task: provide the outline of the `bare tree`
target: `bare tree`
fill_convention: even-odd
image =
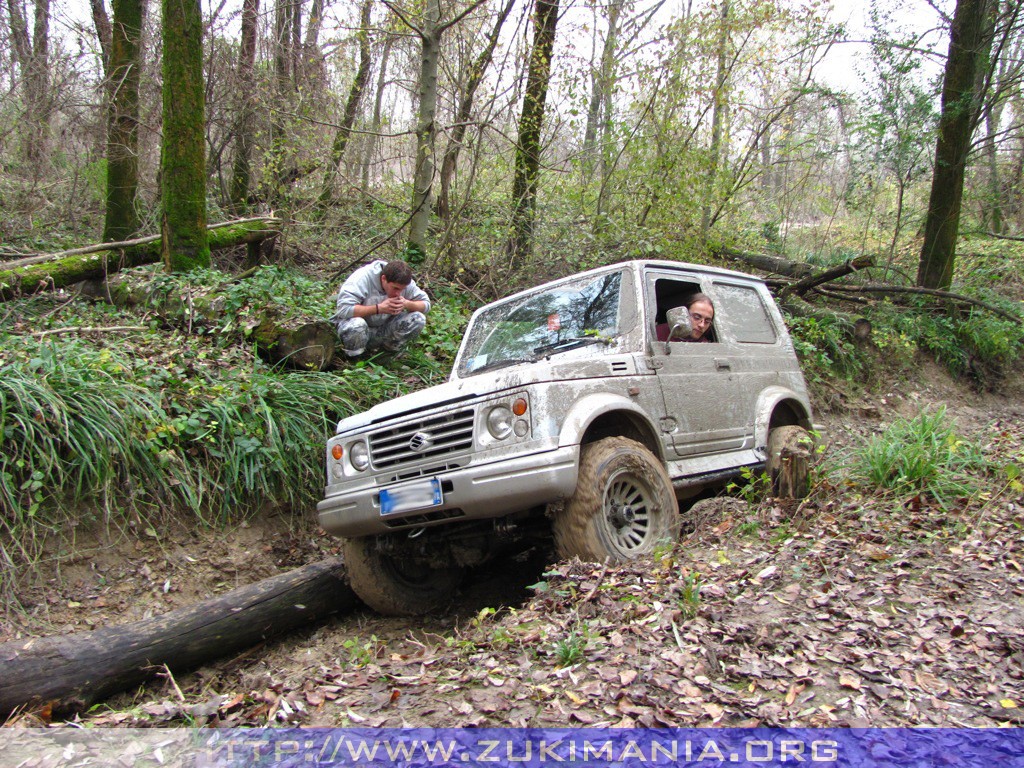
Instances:
[[[252,153],[255,140],[255,100],[256,96],[255,67],[259,0],[243,0],[239,55],[237,72],[239,113],[236,131],[230,197],[235,211],[243,211],[247,208],[252,182]]]
[[[413,181],[412,210],[410,215],[408,241],[409,247],[425,257],[426,251],[425,242],[427,229],[432,211],[433,187],[435,171],[434,162],[438,89],[438,69],[442,39],[445,32],[458,23],[487,0],[476,0],[451,19],[443,22],[440,0],[426,0],[421,23],[414,22],[399,8],[388,0],[384,0],[385,4],[418,36],[421,42],[420,69],[418,87],[418,108],[416,128],[416,149]]]
[[[342,162],[369,75],[371,63],[369,29],[371,20],[372,0],[364,0],[360,16],[360,27],[357,33],[359,53],[359,64],[347,98],[341,122],[337,127],[319,201],[321,208],[328,205],[333,201],[335,181],[340,163]]]
[[[499,40],[501,30],[516,0],[506,0],[505,4],[499,11],[484,46],[470,66],[465,86],[461,93],[449,141],[442,161],[439,182],[439,191],[436,208],[438,216],[446,221],[450,214],[450,188],[457,166],[459,156],[470,120],[476,92],[491,61]]]

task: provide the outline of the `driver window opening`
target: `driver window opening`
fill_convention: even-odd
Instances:
[[[655,294],[656,308],[654,321],[655,325],[655,338],[659,341],[667,341],[670,330],[667,318],[668,310],[676,307],[687,306],[691,303],[694,297],[703,292],[699,283],[665,279],[657,279],[655,283]],[[714,319],[703,334],[703,338],[710,342],[718,342]],[[677,338],[672,341],[682,341]]]

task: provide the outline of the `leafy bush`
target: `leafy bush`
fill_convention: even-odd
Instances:
[[[899,493],[927,493],[945,507],[955,499],[972,496],[978,491],[975,476],[988,470],[989,465],[979,445],[957,435],[944,406],[930,412],[924,411],[912,419],[900,419],[892,423],[883,433],[868,440],[852,454],[849,470],[851,480],[864,487],[876,490],[890,490]]]
[[[861,375],[866,366],[863,354],[850,337],[847,329],[839,319],[790,316],[787,320],[787,325],[793,338],[794,346],[804,365],[805,370],[811,378],[819,379],[837,376],[852,379]]]

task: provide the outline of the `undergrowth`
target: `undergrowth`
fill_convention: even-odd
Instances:
[[[152,315],[152,304],[128,310],[51,295],[6,303],[0,315],[0,554],[0,592],[13,567],[34,562],[48,537],[87,515],[113,526],[173,510],[191,514],[202,525],[216,525],[248,516],[269,504],[310,511],[323,493],[324,442],[338,419],[445,377],[469,314],[464,301],[454,294],[439,297],[421,341],[396,360],[385,355],[344,363],[334,372],[299,372],[270,366],[260,360],[246,334],[261,309],[272,306],[277,317],[289,314],[325,319],[333,310],[332,288],[302,275],[276,267],[264,267],[244,281],[213,270],[189,277],[139,273],[137,277],[163,289],[162,301],[216,288],[221,320],[168,329],[167,317]]]
[[[980,490],[980,481],[992,469],[979,443],[958,434],[944,406],[933,410],[924,410],[912,419],[897,419],[881,433],[870,438],[851,453],[846,470],[850,479],[854,484],[871,491],[892,492],[899,495],[927,494],[944,507],[950,506],[954,501],[975,496]]]

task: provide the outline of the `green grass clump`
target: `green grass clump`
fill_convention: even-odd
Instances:
[[[973,496],[979,491],[978,478],[989,470],[989,464],[978,444],[958,435],[943,406],[933,411],[923,411],[912,419],[900,419],[894,422],[881,434],[873,437],[853,452],[849,467],[850,478],[857,484],[873,490],[886,490],[904,494],[928,493],[945,508],[957,499]]]
[[[7,336],[3,340],[0,368],[0,569],[31,561],[47,533],[76,523],[85,514],[119,524],[136,514],[168,509],[189,511],[205,524],[245,517],[268,503],[310,510],[323,493],[324,444],[339,417],[358,411],[407,387],[397,375],[375,364],[335,374],[279,371],[267,367],[243,348],[219,348],[206,338],[144,332],[129,345],[108,335],[99,341],[70,337]]]

